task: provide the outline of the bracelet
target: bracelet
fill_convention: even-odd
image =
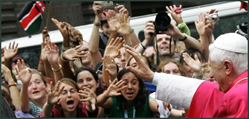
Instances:
[[[43,60],[41,59],[39,59],[39,63],[42,64],[43,64]]]
[[[64,59],[62,55],[62,53],[61,53],[60,57],[63,62],[68,62],[68,60]]]
[[[187,39],[187,35],[185,34],[183,35],[186,36],[182,39],[177,39],[180,41],[185,41]]]
[[[134,31],[133,27],[130,32],[130,34],[134,32]]]
[[[59,64],[59,69],[57,70],[55,70],[51,65],[52,71],[57,72],[61,70],[62,68],[61,64]]]
[[[95,22],[93,22],[94,25],[98,27],[101,26],[101,23]]]
[[[145,51],[146,48],[141,42],[140,44]]]
[[[8,87],[17,86],[17,84],[15,83],[13,84],[8,85]]]

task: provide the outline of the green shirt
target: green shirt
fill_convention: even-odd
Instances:
[[[114,117],[118,118],[122,118],[126,117],[124,115],[124,110],[122,110],[117,101],[117,98],[115,97],[111,97],[113,103],[111,108],[106,109],[105,107],[104,111],[104,115],[112,118]],[[135,114],[135,118],[148,117],[152,117],[152,114],[149,107],[149,95],[146,99],[146,101],[144,105],[143,106],[143,111],[141,112],[137,112],[136,110]],[[131,110],[127,110],[128,116],[128,118],[133,118],[133,108],[129,109]]]

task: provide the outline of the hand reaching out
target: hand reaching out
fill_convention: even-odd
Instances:
[[[130,22],[130,18],[127,14],[121,13],[119,17],[119,19],[120,27],[116,27],[118,32],[119,33],[124,36],[127,35],[131,34],[130,33],[131,29],[129,22]]]
[[[114,10],[108,10],[107,15],[107,21],[111,31],[113,32],[117,31],[117,30],[120,26],[120,24],[118,20],[118,16],[117,18],[116,14]]]
[[[51,43],[51,42],[50,40],[48,44],[49,46],[48,48],[47,46],[48,53],[47,51],[48,55],[47,53],[47,58],[50,64],[57,64],[58,63],[58,59],[59,55],[58,48],[55,43]]]
[[[71,48],[67,50],[63,53],[62,54],[63,56],[62,57],[68,60],[72,61],[73,60],[77,60],[75,59],[83,57],[85,51],[84,50],[82,46],[84,45],[79,45],[73,48]]]
[[[178,9],[181,9],[182,7],[182,5],[181,5],[178,7],[175,6],[177,5],[172,5],[174,6],[168,6],[170,7],[166,6],[167,11],[171,14],[172,18],[174,19],[177,24],[183,23],[182,17],[180,13],[174,12]]]
[[[106,68],[105,70],[107,71],[111,79],[111,80],[116,78],[118,72],[117,71],[117,67],[113,57],[108,56],[110,55],[105,55],[103,59],[104,64]]]
[[[108,97],[117,96],[121,95],[120,91],[128,87],[123,85],[125,84],[123,83],[126,83],[122,80],[118,81],[117,80],[116,78],[109,86],[107,90],[106,91],[106,92],[108,96]]]
[[[1,71],[3,72],[5,79],[8,83],[8,84],[13,83],[14,83],[14,80],[11,73],[10,69],[3,64],[1,64]]]
[[[4,48],[4,58],[7,59],[11,59],[16,56],[16,55],[18,52],[18,43],[15,44],[15,41],[13,41],[12,45],[10,41],[9,44],[9,46],[7,50],[5,46]]]
[[[17,67],[15,67],[16,71],[17,74],[19,79],[21,80],[23,84],[29,84],[32,74],[32,72],[30,68],[27,68],[25,63],[24,60],[18,60],[17,63]]]
[[[207,20],[209,20],[205,17],[209,14],[205,14],[201,13],[199,15],[198,21],[195,21],[196,31],[197,29],[198,34],[201,36],[208,36],[212,34],[212,25],[210,21],[208,23]]]
[[[59,89],[60,87],[60,83],[62,82],[58,81],[56,86],[53,90],[53,83],[52,85],[53,82],[52,81],[48,84],[47,89],[45,88],[48,94],[47,95],[47,104],[52,105],[53,105],[59,102],[60,98],[60,95],[62,91],[64,89],[64,85],[61,89]]]
[[[100,1],[94,1],[92,7],[93,10],[95,15],[99,17],[101,17],[101,12],[103,11],[102,6],[102,2]]]
[[[65,40],[67,40],[64,42],[68,42],[69,40],[69,35],[66,23],[64,22],[60,22],[56,19],[52,18],[51,19],[57,28],[58,28],[62,35],[64,39]]]
[[[123,46],[124,42],[124,41],[121,37],[117,37],[114,41],[114,38],[112,38],[110,42],[106,47],[105,53],[103,54],[108,54],[109,56],[114,58],[118,56],[119,54],[120,56],[120,52],[119,49]]]
[[[84,102],[88,102],[87,105],[88,103],[90,107],[91,104],[91,110],[95,110],[96,108],[96,106],[95,106],[97,102],[96,98],[97,98],[96,94],[89,89],[85,87],[84,86],[83,90],[79,90],[79,94],[81,98],[80,101]]]
[[[201,69],[201,63],[197,55],[195,54],[194,58],[195,56],[195,59],[194,59],[191,57],[190,57],[188,53],[184,53],[182,54],[183,58],[183,59],[188,65],[189,66],[195,71],[193,72],[199,72]]]

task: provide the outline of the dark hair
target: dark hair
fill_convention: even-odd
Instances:
[[[196,53],[201,63],[204,63],[205,62],[202,55],[198,50],[194,49],[187,49],[183,51],[180,56],[180,64],[183,65],[183,61],[184,62],[182,54],[184,53],[188,53],[191,58],[195,59],[194,56]]]
[[[134,104],[137,111],[139,112],[143,111],[143,106],[146,102],[146,100],[148,96],[148,92],[142,79],[139,78],[135,75],[138,79],[139,83],[139,91],[133,102],[133,104]],[[128,108],[127,105],[127,100],[121,95],[117,97],[117,101],[118,101],[121,108],[122,110],[123,108],[123,110]],[[124,74],[131,73],[132,73],[132,72],[128,70],[127,71],[125,67],[124,69],[123,69],[118,73],[117,77],[118,81],[120,81]]]
[[[77,77],[80,72],[85,71],[89,71],[93,76],[97,84],[98,82],[101,83],[101,80],[100,82],[98,76],[94,70],[89,67],[84,66],[80,68],[76,70],[74,78],[73,78],[76,83],[77,81]],[[102,88],[100,87],[102,86],[99,86],[96,90],[96,95],[98,95],[102,93],[104,89]],[[100,85],[102,84],[98,84]]]
[[[93,76],[96,82],[98,82],[99,79],[98,76],[94,70],[89,67],[84,66],[80,68],[75,71],[75,82],[77,82],[77,77],[80,72],[85,71],[85,70],[90,72]]]

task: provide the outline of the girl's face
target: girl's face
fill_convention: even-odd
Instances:
[[[169,62],[168,64],[164,65],[163,70],[161,70],[165,73],[170,74],[177,75],[181,76],[181,74],[178,67],[175,63]]]
[[[83,71],[81,71],[77,76],[77,85],[82,89],[83,87],[87,87],[88,88],[92,91],[96,93],[96,90],[99,86],[99,82],[96,82],[96,81],[93,76],[89,71],[85,70]]]
[[[60,104],[63,110],[63,111],[72,112],[76,110],[80,100],[80,97],[78,93],[76,88],[73,86],[69,84],[65,83],[62,82],[59,87],[60,90],[64,85],[64,88],[61,93],[60,96],[60,101],[57,103]]]
[[[121,91],[121,93],[126,100],[129,101],[133,101],[137,95],[139,91],[140,87],[138,79],[133,73],[129,72],[125,74],[124,74],[121,79],[122,81],[123,79],[125,83],[124,84],[126,87],[127,85],[127,88]]]
[[[47,94],[45,90],[45,85],[40,75],[38,74],[32,74],[30,82],[29,81],[28,92],[29,98],[32,100],[38,100],[46,97]]]

